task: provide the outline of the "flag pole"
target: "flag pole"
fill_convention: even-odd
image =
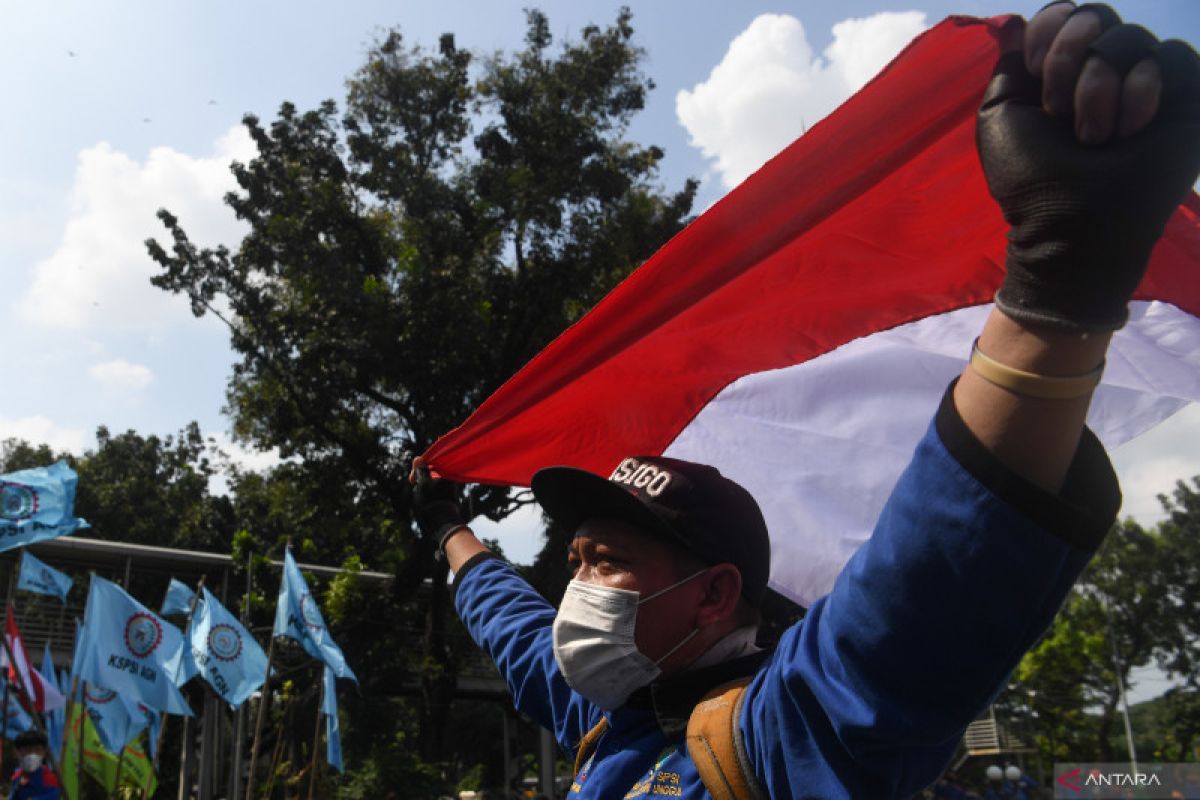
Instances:
[[[84,740],[86,731],[87,711],[87,703],[86,686],[80,686],[81,680],[76,675],[73,686],[73,697],[76,690],[80,693],[80,701],[79,728],[77,736],[77,744],[76,777],[75,786],[81,797],[83,793],[79,790],[82,784],[84,749]]]
[[[316,723],[314,727],[314,732],[310,764],[310,774],[308,800],[314,800],[314,792],[317,780],[319,767],[318,760],[322,710],[325,693],[325,682],[323,678],[320,682],[320,687],[316,712]]]
[[[191,737],[187,718],[184,722],[184,734],[180,752],[180,783],[181,797],[185,783],[190,784],[190,776],[187,769],[189,761],[187,757]],[[206,574],[202,574],[198,582],[188,609],[184,627],[184,647],[191,648],[189,628],[206,580]],[[157,745],[155,751],[156,759],[161,750],[167,727],[167,715],[163,712]],[[178,669],[183,669],[184,660],[181,656]],[[178,684],[178,671],[173,682]]]
[[[119,755],[118,760],[116,774],[113,787],[110,791],[113,798],[117,797],[125,760],[129,745],[126,743],[123,747]]]
[[[268,699],[276,636],[273,624],[268,647],[267,654],[266,674],[260,693],[260,699],[256,717],[255,732],[252,744],[247,781],[246,800],[253,800],[253,793],[258,755]],[[285,548],[290,549],[292,541],[289,535]],[[281,580],[286,580],[285,576],[281,576]]]
[[[254,737],[252,743],[247,781],[246,798],[252,800],[255,780],[255,773],[266,709],[268,703],[271,675],[276,637],[272,628],[267,654],[266,674],[263,685],[260,691],[260,697],[256,720]]]

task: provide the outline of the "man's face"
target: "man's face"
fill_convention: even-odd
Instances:
[[[595,518],[582,523],[568,550],[568,564],[576,580],[595,585],[638,592],[645,598],[678,582],[688,574],[680,564],[680,550],[640,532],[626,523],[614,520]],[[651,660],[657,660],[695,628],[695,611],[703,595],[704,583],[702,578],[681,585],[661,596],[648,601],[638,607],[635,639],[638,649]]]
[[[30,746],[16,749],[16,753],[18,760],[29,754],[36,754],[41,757],[41,758],[44,763],[46,757],[47,749],[45,746],[37,745]]]

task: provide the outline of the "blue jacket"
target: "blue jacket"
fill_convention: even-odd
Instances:
[[[872,536],[853,556],[828,595],[814,603],[803,620],[787,630],[773,652],[665,678],[635,693],[624,707],[608,715],[610,726],[568,794],[577,798],[708,797],[682,741],[688,715],[703,692],[739,674],[752,674],[740,722],[755,773],[771,798],[906,798],[936,780],[952,756],[964,730],[1004,686],[1011,671],[1053,619],[1074,582],[1114,520],[1120,501],[1115,475],[1098,441],[1086,432],[1060,495],[1046,493],[1005,469],[967,430],[947,396],[885,507]],[[518,709],[552,730],[568,754],[603,713],[567,687],[553,657],[551,628],[556,611],[505,562],[483,553],[464,565],[455,578],[456,607],[474,639],[488,652],[507,681]]]
[[[61,786],[56,774],[43,764],[37,771],[27,774],[23,769],[19,768],[13,773],[9,800],[59,800],[61,793]]]

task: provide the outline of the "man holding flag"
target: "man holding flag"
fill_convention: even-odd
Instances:
[[[1200,57],[1182,41],[1161,42],[1102,6],[1057,2],[1045,8],[1027,25],[1014,19],[996,31],[1005,46],[978,113],[976,140],[989,187],[1010,226],[1005,279],[965,370],[951,385],[867,542],[859,548],[832,587],[770,652],[755,646],[757,610],[766,587],[771,551],[763,516],[750,494],[711,467],[664,457],[627,456],[608,479],[578,469],[552,466],[533,476],[533,493],[553,520],[576,529],[569,557],[575,575],[557,612],[473,536],[455,502],[455,487],[432,479],[422,458],[414,464],[415,506],[422,533],[435,538],[455,573],[456,605],[468,629],[506,676],[518,708],[551,729],[566,750],[579,752],[571,797],[743,795],[714,790],[716,777],[765,797],[908,797],[934,780],[952,756],[965,727],[1002,687],[1023,653],[1038,640],[1116,517],[1121,495],[1102,446],[1083,423],[1114,331],[1125,325],[1130,300],[1164,227],[1200,173]],[[735,764],[712,764],[711,732],[689,726],[699,707],[723,708]],[[700,700],[736,679],[746,679],[743,692]]]

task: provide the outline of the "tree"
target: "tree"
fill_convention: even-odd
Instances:
[[[236,438],[301,462],[305,487],[326,486],[359,508],[349,520],[332,520],[320,531],[321,547],[350,550],[364,534],[383,540],[376,556],[397,568],[396,603],[412,599],[423,578],[433,577],[426,636],[425,700],[419,741],[427,758],[438,758],[446,749],[441,733],[454,674],[445,637],[445,573],[411,532],[407,462],[477,406],[488,394],[686,224],[697,184],[666,194],[655,184],[662,149],[635,145],[623,137],[653,84],[643,76],[628,9],[609,27],[586,26],[579,39],[553,51],[548,19],[529,10],[524,50],[478,59],[445,34],[434,53],[406,45],[399,31],[388,32],[370,51],[364,66],[351,78],[343,116],[331,100],[305,113],[286,102],[269,127],[250,115],[244,121],[259,151],[251,163],[232,165],[239,189],[225,200],[249,231],[238,247],[198,248],[169,210],[159,214],[171,237],[169,245],[146,243],[161,271],[154,285],[189,297],[195,315],[218,314],[228,325],[237,358],[226,394]],[[514,508],[506,489],[474,487],[473,507],[496,520]],[[277,552],[277,536],[261,543]]]
[[[1157,645],[1167,589],[1167,577],[1161,567],[1162,554],[1159,537],[1128,520],[1113,528],[1045,636],[1023,659],[1014,675],[1014,681],[997,704],[1015,727],[1018,734],[1032,734],[1039,751],[1052,760],[1117,761],[1123,752],[1113,746],[1124,738],[1117,716],[1120,712],[1120,686],[1128,687],[1132,670],[1151,662]]]

